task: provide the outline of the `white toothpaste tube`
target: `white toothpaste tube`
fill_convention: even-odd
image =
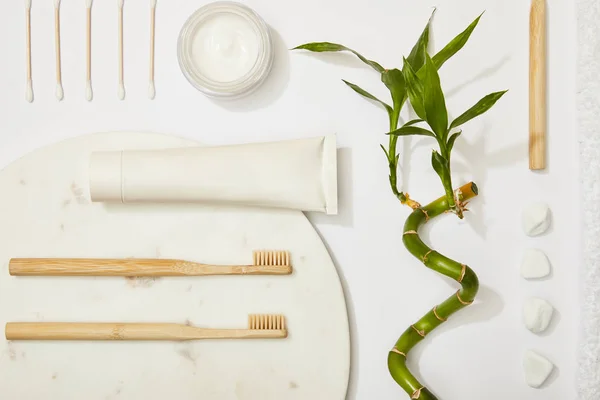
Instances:
[[[172,202],[222,204],[292,209],[337,214],[337,178],[336,135],[273,142],[203,147],[188,147],[153,150],[131,150],[94,152],[91,156],[89,174],[91,199],[95,202],[116,202],[129,203],[144,202],[167,203]]]

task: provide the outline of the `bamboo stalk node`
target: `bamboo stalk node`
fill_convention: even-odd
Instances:
[[[456,296],[460,303],[464,305],[469,305],[473,303],[473,301],[466,301],[462,299],[461,298],[459,292],[461,291],[457,291],[456,294]]]
[[[428,261],[428,257],[433,251],[434,250],[430,250],[423,256],[422,261],[424,263],[426,263]]]
[[[466,268],[468,267],[464,264],[461,264],[462,266],[461,272],[459,278],[457,280],[458,283],[462,283],[463,280],[466,273]]]
[[[410,230],[403,233],[405,235],[413,234],[416,235],[419,234],[414,230]]]
[[[428,222],[430,218],[427,211],[426,210],[422,208],[417,208],[420,210],[424,213],[426,219],[424,220],[427,222]]]
[[[435,306],[432,311],[433,311],[433,313],[437,319],[443,322],[447,321],[447,318],[442,318],[442,317],[438,315],[437,310],[437,306]]]
[[[404,356],[406,359],[406,354],[403,352],[402,352],[395,347],[390,351],[400,355]]]
[[[417,335],[418,333],[421,337],[425,337],[426,333],[425,334],[425,330],[420,330],[413,325],[410,326],[417,332]]]
[[[416,400],[420,398],[422,390],[425,388],[423,387],[422,387],[413,392],[411,399]]]

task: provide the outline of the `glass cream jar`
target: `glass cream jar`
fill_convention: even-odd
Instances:
[[[274,51],[269,28],[262,18],[251,9],[239,3],[227,1],[219,1],[202,6],[186,21],[180,33],[178,43],[178,58],[180,67],[187,80],[196,88],[207,96],[217,98],[238,98],[249,94],[262,84],[270,72],[273,63]]]

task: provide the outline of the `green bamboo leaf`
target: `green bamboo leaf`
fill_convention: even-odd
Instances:
[[[440,155],[437,151],[433,150],[432,155],[432,160],[431,160],[433,168],[440,177],[443,183],[448,175],[449,177],[448,162],[441,154]]]
[[[434,9],[421,35],[411,51],[407,59],[412,68],[417,71],[424,65],[425,61],[425,55],[427,52],[429,42],[430,24],[434,15],[436,10]]]
[[[387,159],[389,160],[390,158],[389,159],[389,154],[385,147],[384,146],[380,144],[381,149],[382,149],[385,154]]]
[[[491,109],[495,104],[507,91],[502,91],[489,94],[483,98],[476,104],[464,113],[455,119],[450,126],[450,128],[454,128],[459,126],[477,117]]]
[[[462,32],[458,35],[433,57],[433,62],[438,70],[448,59],[449,59],[464,47],[473,32],[478,24],[483,14],[482,13]]]
[[[291,50],[297,50],[301,49],[310,51],[315,52],[334,52],[347,51],[352,53],[360,59],[364,63],[370,66],[377,71],[381,73],[385,70],[381,65],[374,61],[368,59],[363,56],[357,52],[345,46],[339,44],[328,42],[313,42],[300,45]]]
[[[414,125],[418,123],[424,122],[424,120],[420,119],[414,119],[410,121],[403,125],[404,126],[409,126]]]
[[[447,143],[447,153],[450,154],[454,146],[456,139],[461,135],[462,131],[458,131],[450,136]]]
[[[406,86],[405,81],[403,75],[401,71],[397,69],[391,69],[383,72],[381,76],[381,80],[389,90],[393,101],[393,106],[394,114],[397,118],[406,99]]]
[[[425,111],[425,119],[437,137],[444,139],[447,133],[448,125],[448,116],[443,92],[441,86],[440,79],[436,68],[431,58],[426,54],[426,59],[423,86],[423,104]]]
[[[358,86],[352,83],[345,80],[342,80],[343,82],[356,92],[361,95],[367,98],[375,101],[379,103],[384,106],[390,115],[393,111],[391,106],[376,97]]]
[[[404,59],[403,74],[406,84],[407,91],[408,97],[413,108],[415,112],[422,120],[426,120],[426,114],[423,101],[423,84],[414,71],[407,59]]]
[[[388,133],[390,135],[401,136],[418,135],[434,137],[436,136],[430,131],[426,129],[418,127],[412,126],[406,126],[406,125],[398,129]]]

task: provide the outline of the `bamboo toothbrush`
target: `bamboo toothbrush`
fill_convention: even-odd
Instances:
[[[175,259],[90,259],[64,258],[12,258],[9,263],[9,273],[13,276],[124,276],[128,277],[155,276],[198,276],[221,275],[288,275],[292,273],[289,253],[285,251],[258,251],[253,253],[253,265],[210,265]]]
[[[546,7],[545,0],[533,0],[531,5],[530,22],[530,82],[529,115],[530,121],[529,144],[529,162],[531,170],[542,170],[546,168],[546,84]]]
[[[118,96],[120,100],[124,100],[125,96],[124,75],[123,45],[123,14],[124,0],[118,0],[118,22],[119,60],[119,81]]]
[[[89,341],[104,340],[173,341],[181,341],[207,339],[282,339],[287,338],[288,334],[284,315],[249,315],[247,329],[221,329],[199,328],[184,324],[164,323],[81,323],[39,322],[29,323],[25,322],[7,323],[5,329],[5,336],[7,340],[85,340]]]
[[[33,93],[32,76],[31,53],[31,14],[32,0],[25,0],[26,18],[26,60],[27,78],[26,95],[26,99],[29,103],[33,102]]]
[[[149,84],[148,95],[149,99],[154,99],[156,94],[154,79],[155,47],[155,21],[157,0],[151,0],[150,23],[150,63]]]
[[[61,58],[60,26],[60,10],[61,0],[54,0],[55,10],[55,35],[56,69],[56,81],[57,81],[55,94],[58,100],[62,101],[64,97],[64,91],[62,85]]]
[[[91,23],[92,23],[91,19],[92,15],[91,11],[93,2],[93,0],[85,0],[86,8],[86,21],[87,19],[86,28],[86,99],[90,102],[93,98],[93,94],[91,82]]]

